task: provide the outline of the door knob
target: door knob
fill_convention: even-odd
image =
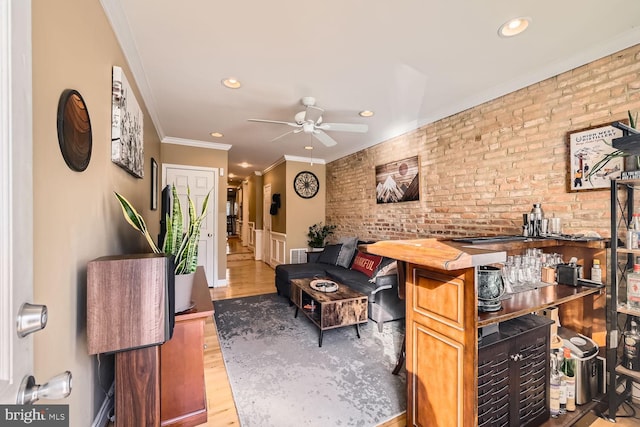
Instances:
[[[61,399],[67,397],[71,393],[72,383],[72,375],[70,371],[66,371],[53,377],[46,383],[42,385],[36,385],[34,376],[28,375],[23,378],[19,389],[16,404],[32,404],[41,398],[52,399]]]
[[[25,303],[20,308],[17,317],[17,322],[16,327],[18,336],[21,338],[25,337],[31,333],[44,329],[47,323],[47,309],[46,305],[40,305]]]
[[[208,237],[213,237],[213,234],[212,233],[208,233]]]

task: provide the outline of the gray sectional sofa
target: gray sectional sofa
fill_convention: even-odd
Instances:
[[[339,244],[326,246],[322,252],[308,252],[307,263],[297,264],[282,264],[275,267],[275,285],[278,294],[290,300],[291,292],[291,280],[301,278],[325,277],[345,285],[368,296],[369,302],[368,312],[369,318],[378,323],[378,330],[382,331],[384,322],[405,318],[405,311],[404,300],[399,299],[398,290],[398,278],[395,260],[383,257],[373,272],[364,271],[353,263],[358,259],[357,239],[345,239]]]

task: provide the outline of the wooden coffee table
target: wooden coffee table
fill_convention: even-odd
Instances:
[[[368,297],[363,294],[352,289],[345,285],[338,283],[338,290],[334,292],[323,292],[314,290],[310,285],[311,281],[318,278],[291,279],[291,300],[296,306],[295,318],[300,310],[320,329],[319,340],[319,347],[322,347],[323,334],[325,330],[348,326],[355,325],[358,338],[360,339],[359,324],[368,322]],[[303,308],[311,304],[315,306],[313,310]]]

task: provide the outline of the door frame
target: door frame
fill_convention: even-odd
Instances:
[[[23,377],[33,372],[33,337],[17,338],[15,326],[18,311],[23,302],[33,302],[33,179],[32,175],[33,155],[32,68],[31,35],[31,0],[0,0],[0,299],[0,403],[15,403],[18,388]]]
[[[213,244],[212,278],[208,278],[209,283],[209,287],[217,287],[218,283],[218,272],[219,268],[218,263],[219,254],[218,239],[220,234],[218,217],[219,175],[219,168],[205,167],[177,164],[162,163],[162,189],[167,185],[167,175],[166,170],[169,168],[176,168],[196,171],[211,172],[213,175],[213,183],[214,197],[209,199],[209,204],[213,218],[214,239]],[[226,238],[226,231],[224,235]]]

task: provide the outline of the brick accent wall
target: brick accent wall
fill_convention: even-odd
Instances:
[[[327,164],[327,222],[337,225],[335,237],[354,235],[371,240],[476,235],[521,234],[522,214],[529,212],[533,203],[541,203],[546,216],[562,217],[564,233],[597,232],[609,238],[609,190],[569,192],[568,149],[567,132],[608,123],[627,118],[627,110],[640,111],[640,44],[620,52],[443,119],[401,136]],[[420,169],[420,201],[389,204],[375,204],[375,165],[419,155]]]

